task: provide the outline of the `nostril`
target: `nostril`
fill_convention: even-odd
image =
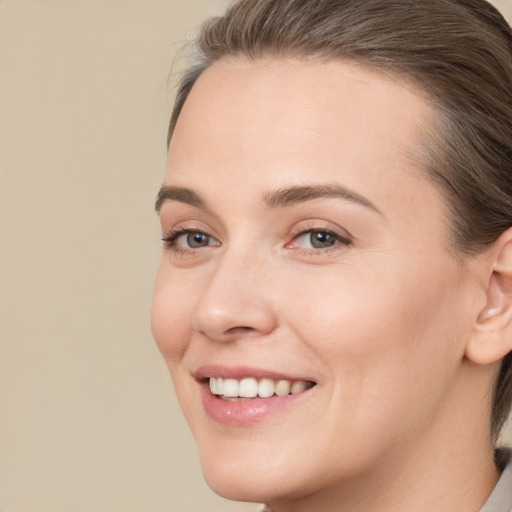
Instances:
[[[261,332],[254,328],[246,326],[236,326],[238,327],[233,327],[225,331],[224,335],[229,338],[232,337],[240,337],[244,338],[255,337],[261,336]]]
[[[213,329],[204,329],[199,332],[207,338],[214,341],[228,342],[240,339],[258,338],[263,334],[256,329],[251,327],[243,326],[238,326],[227,329],[224,331],[215,332]]]
[[[252,329],[254,328],[243,326],[238,326],[240,327],[235,327],[231,328],[226,331],[227,333],[239,331],[244,332],[249,332],[255,329]]]

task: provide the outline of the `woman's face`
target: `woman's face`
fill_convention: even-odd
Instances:
[[[340,62],[316,63],[271,60],[251,62],[233,59],[217,62],[201,76],[185,104],[170,145],[165,182],[159,203],[164,246],[154,294],[152,326],[156,341],[170,369],[181,405],[197,441],[205,475],[212,488],[228,498],[252,501],[288,499],[342,486],[345,482],[387,467],[400,456],[434,444],[436,428],[445,423],[456,403],[464,351],[478,304],[468,264],[464,266],[449,253],[447,215],[438,191],[412,162],[419,150],[421,131],[434,115],[424,100],[410,87],[354,65]],[[207,381],[215,377],[213,394]]]

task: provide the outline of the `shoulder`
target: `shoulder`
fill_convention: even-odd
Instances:
[[[512,512],[512,449],[497,449],[495,455],[495,461],[498,468],[502,473],[500,479],[488,500],[480,512]]]

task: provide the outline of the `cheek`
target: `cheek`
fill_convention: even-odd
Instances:
[[[294,297],[293,306],[294,324],[300,332],[300,337],[331,357],[343,358],[347,355],[383,359],[390,353],[403,354],[408,357],[412,349],[419,349],[424,346],[449,351],[451,346],[439,337],[454,339],[465,321],[467,305],[461,302],[468,294],[456,272],[450,270],[451,266],[438,262],[426,269],[383,262],[372,267],[386,271],[372,272],[369,268],[362,271],[350,266],[324,275],[318,273],[310,276],[303,274],[296,290],[290,289],[290,279],[286,288],[287,294]]]
[[[324,362],[333,387],[333,404],[343,404],[354,413],[352,417],[356,425],[372,425],[377,421],[393,423],[393,419],[417,410],[419,415],[435,406],[440,396],[448,392],[463,356],[464,338],[468,334],[465,308],[461,301],[465,294],[463,287],[455,274],[448,268],[431,266],[428,270],[402,267],[394,271],[390,266],[379,266],[389,272],[373,275],[370,271],[358,272],[353,269],[339,274],[339,282],[334,271],[327,279],[302,279],[301,285],[308,285],[308,294],[294,292],[293,296],[303,298],[295,302],[294,321],[296,332]]]
[[[156,277],[151,312],[151,327],[154,338],[164,358],[169,365],[181,360],[187,348],[190,336],[187,334],[190,328],[191,298],[187,292],[187,287],[174,282],[162,264]]]

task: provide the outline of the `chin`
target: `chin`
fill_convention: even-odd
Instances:
[[[231,450],[220,450],[215,453],[201,453],[201,462],[204,478],[211,489],[217,494],[229,500],[238,501],[261,503],[292,496],[295,489],[302,489],[300,470],[290,468],[290,462],[283,464],[286,460],[282,455],[276,459],[275,452],[273,457],[269,454],[269,450],[262,446],[257,454],[251,453],[256,445],[252,445],[250,451],[241,449],[236,453]],[[288,475],[284,479],[283,475]]]
[[[283,488],[283,473],[279,476],[274,477],[270,479],[265,477],[260,474],[252,474],[240,469],[236,477],[228,477],[224,475],[216,473],[204,473],[205,479],[211,490],[220,496],[229,500],[236,501],[254,503],[268,503],[274,501],[279,501],[292,498],[294,495],[293,489],[289,488]]]
[[[244,476],[239,475],[236,477],[229,477],[225,475],[212,472],[204,472],[205,479],[211,490],[220,496],[229,500],[244,502],[263,503],[267,502],[273,499],[276,495],[280,494],[278,488],[270,488],[263,482],[259,480],[259,475],[253,475],[249,478],[249,474],[242,470],[240,470]]]

